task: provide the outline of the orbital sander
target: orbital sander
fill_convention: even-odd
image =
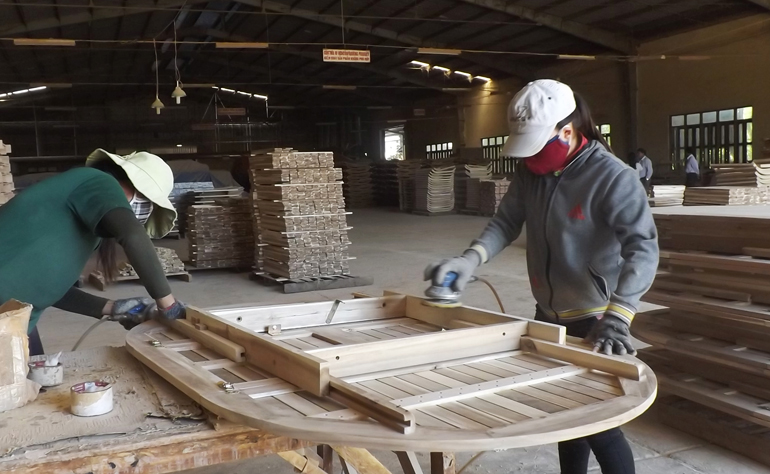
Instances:
[[[441,285],[432,285],[424,291],[427,299],[423,301],[423,305],[442,308],[453,308],[462,306],[460,299],[461,293],[452,289],[452,285],[457,279],[459,275],[455,272],[448,272],[445,277]],[[469,281],[469,283],[478,280],[474,275]]]

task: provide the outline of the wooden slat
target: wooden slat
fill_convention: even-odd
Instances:
[[[285,305],[215,310],[211,313],[222,323],[227,322],[245,327],[257,331],[263,331],[272,324],[280,324],[284,330],[295,328],[325,325],[329,313],[335,301],[326,301],[315,303],[285,304]],[[338,306],[333,319],[334,324],[403,317],[405,313],[405,295],[394,295],[377,298],[366,298],[346,300]],[[221,323],[219,329],[225,326]],[[210,327],[212,331],[217,332]]]
[[[208,330],[199,330],[188,320],[174,320],[170,321],[171,326],[176,330],[192,339],[204,344],[207,348],[216,352],[236,362],[241,362],[245,360],[243,347],[228,340]]]
[[[641,377],[641,365],[630,360],[623,359],[618,357],[608,356],[579,349],[565,346],[527,337],[521,337],[522,350],[533,352],[548,357],[556,358],[561,360],[592,369],[601,371],[629,379],[638,381]]]
[[[329,396],[333,399],[376,420],[385,425],[405,434],[412,434],[416,428],[414,415],[406,409],[397,406],[390,400],[346,382],[335,377],[331,377]]]
[[[393,400],[392,403],[405,408],[413,408],[436,404],[441,404],[452,401],[457,401],[473,397],[499,392],[504,390],[528,386],[562,378],[566,376],[584,373],[588,369],[572,366],[565,366],[534,373],[514,376],[466,386],[461,388],[446,389],[428,394]]]
[[[455,358],[471,357],[488,353],[518,349],[518,341],[528,327],[524,320],[510,323],[467,329],[460,329],[438,333],[415,335],[397,339],[350,346],[323,348],[307,352],[328,362],[329,369],[335,376],[344,377],[370,372],[442,361]],[[388,354],[397,354],[399,357],[389,357]]]

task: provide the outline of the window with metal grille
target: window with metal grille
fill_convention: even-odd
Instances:
[[[484,158],[490,160],[491,164],[491,170],[493,175],[509,175],[514,173],[514,159],[510,157],[501,157],[500,154],[504,144],[507,140],[508,136],[506,135],[501,136],[482,138],[481,143],[482,151]]]
[[[736,163],[745,163],[753,161],[753,107],[748,106],[737,108],[670,116],[670,150],[671,168],[675,170],[685,167],[686,149],[692,148],[702,167],[713,164]]]
[[[610,124],[602,124],[598,126],[598,128],[600,133],[607,143],[607,144],[611,146],[611,128]]]
[[[426,159],[442,159],[451,157],[452,154],[453,144],[452,142],[444,142],[446,143],[441,143],[426,145]]]

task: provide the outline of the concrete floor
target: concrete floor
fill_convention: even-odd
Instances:
[[[421,295],[426,285],[422,280],[423,269],[430,262],[458,254],[480,233],[488,219],[461,215],[434,217],[421,217],[384,209],[356,210],[350,218],[352,253],[358,259],[350,263],[353,274],[373,277],[376,285],[357,289],[379,295],[384,288]],[[660,473],[680,474],[693,473],[738,474],[770,473],[769,469],[748,459],[659,424],[654,409],[624,427],[637,459],[637,472],[645,474]],[[246,274],[223,271],[201,271],[194,274],[191,283],[171,280],[172,290],[177,298],[187,303],[202,307],[306,302],[349,297],[351,289],[284,295],[278,288],[265,286],[249,281]],[[534,301],[529,290],[525,259],[525,239],[521,239],[476,273],[491,281],[500,293],[507,313],[528,317],[534,313]],[[531,448],[486,453],[475,461],[465,472],[469,474],[503,473],[559,473],[555,445]],[[47,353],[70,350],[79,337],[95,320],[51,308],[43,315],[39,327]],[[292,473],[291,466],[274,456],[212,468],[202,468],[187,472],[198,474]],[[126,334],[116,323],[105,323],[93,332],[81,346],[122,345]],[[498,308],[488,289],[482,283],[469,286],[464,296],[464,304],[494,310]],[[112,298],[146,294],[141,286],[131,281],[109,287],[103,294],[86,285],[86,290]],[[395,455],[388,453],[375,453],[394,472],[400,472]],[[166,240],[161,245],[179,249],[180,255],[186,253],[183,241]],[[462,467],[474,453],[459,453],[457,464]],[[426,456],[419,455],[425,472],[430,472]],[[591,472],[600,472],[592,458]]]

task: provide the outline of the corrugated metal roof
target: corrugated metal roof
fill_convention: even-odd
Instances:
[[[489,52],[513,52],[545,54],[632,54],[637,42],[768,10],[754,0],[525,0],[504,2],[485,0],[251,0],[229,1],[169,0],[10,0],[0,3],[0,38],[5,38],[0,49],[0,90],[34,82],[74,83],[73,92],[94,100],[153,87],[155,77],[152,38],[157,40],[160,80],[166,86],[174,81],[174,20],[178,43],[178,65],[185,83],[205,83],[238,86],[290,103],[301,92],[317,89],[321,98],[367,104],[408,103],[416,98],[443,94],[440,89],[468,87],[467,78],[456,74],[447,76],[438,71],[427,72],[407,65],[413,59],[496,79],[517,75],[529,78],[556,56],[496,55]],[[371,49],[372,63],[355,65],[322,63],[321,50],[326,44],[341,48],[343,41],[347,47]],[[13,46],[7,38],[74,38],[77,47]],[[270,42],[269,50],[226,50],[213,47],[216,41]],[[464,51],[458,56],[418,55],[417,47],[451,48]],[[356,85],[356,91],[332,91],[320,88],[323,84]]]

